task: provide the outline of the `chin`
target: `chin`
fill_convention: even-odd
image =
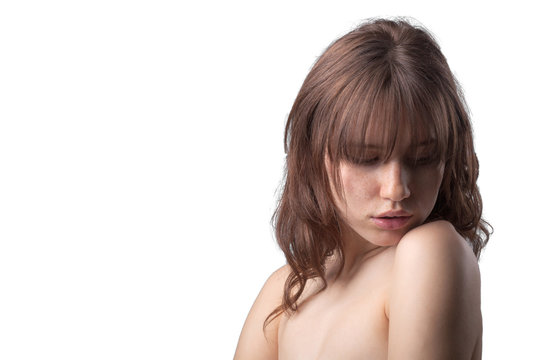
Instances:
[[[375,245],[387,247],[393,246],[397,245],[406,233],[406,232],[394,232],[390,233],[380,233],[375,235],[373,239],[375,240],[373,241],[369,241]]]
[[[382,244],[380,245],[383,246],[388,247],[395,246],[399,243],[403,236],[399,236],[401,237],[394,239],[390,241],[385,242]]]

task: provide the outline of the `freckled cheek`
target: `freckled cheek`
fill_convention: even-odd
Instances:
[[[416,196],[420,198],[423,204],[430,207],[430,211],[436,200],[439,190],[442,179],[442,173],[439,172],[437,168],[431,171],[424,174],[418,178],[415,184],[415,190]]]
[[[346,174],[342,175],[343,186],[346,198],[349,203],[360,202],[372,198],[377,191],[376,188],[376,182],[371,180],[370,180],[369,176],[359,176],[352,174]]]

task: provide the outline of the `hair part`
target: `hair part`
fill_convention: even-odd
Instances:
[[[459,233],[469,241],[477,258],[489,239],[491,227],[482,217],[482,200],[476,183],[478,176],[478,162],[473,145],[472,131],[467,107],[460,88],[435,40],[426,29],[405,20],[374,19],[368,21],[332,43],[318,59],[307,76],[289,114],[285,130],[286,171],[281,197],[273,217],[276,239],[292,270],[285,283],[282,304],[268,315],[263,327],[282,313],[296,311],[300,297],[309,279],[322,278],[323,284],[319,292],[326,288],[325,263],[329,255],[338,254],[338,277],[343,268],[343,244],[341,238],[340,219],[332,195],[331,184],[335,184],[337,193],[341,193],[341,180],[337,166],[329,177],[325,164],[349,160],[354,156],[364,157],[361,144],[365,144],[369,134],[375,132],[382,141],[383,155],[386,159],[390,156],[400,135],[407,131],[412,140],[411,145],[416,152],[417,140],[428,139],[433,140],[432,152],[436,159],[445,163],[445,171],[436,204],[425,222],[441,219],[451,222]]]

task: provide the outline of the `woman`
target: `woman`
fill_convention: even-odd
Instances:
[[[488,224],[481,218],[482,204],[477,186],[478,164],[473,145],[471,125],[459,88],[437,44],[427,31],[406,21],[378,19],[367,22],[331,44],[317,61],[308,75],[290,112],[285,133],[287,171],[282,196],[274,217],[277,240],[288,263],[270,276],[253,305],[240,336],[235,359],[415,359],[481,359],[482,321],[480,305],[480,277],[477,259],[489,237]]]

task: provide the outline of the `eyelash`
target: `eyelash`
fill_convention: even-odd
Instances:
[[[409,164],[413,166],[416,165],[429,165],[435,162],[435,157],[431,156],[426,156],[415,159],[411,159],[409,160]],[[378,156],[376,157],[365,159],[353,159],[351,162],[358,165],[363,165],[367,166],[371,165],[375,165],[380,162],[380,160]]]
[[[421,157],[416,159],[415,161],[416,163],[421,165],[430,164],[434,163],[436,159],[435,158],[435,157],[430,155],[430,156]]]
[[[373,165],[379,162],[379,157],[373,157],[375,158],[366,159],[358,161],[357,163],[364,165]]]

